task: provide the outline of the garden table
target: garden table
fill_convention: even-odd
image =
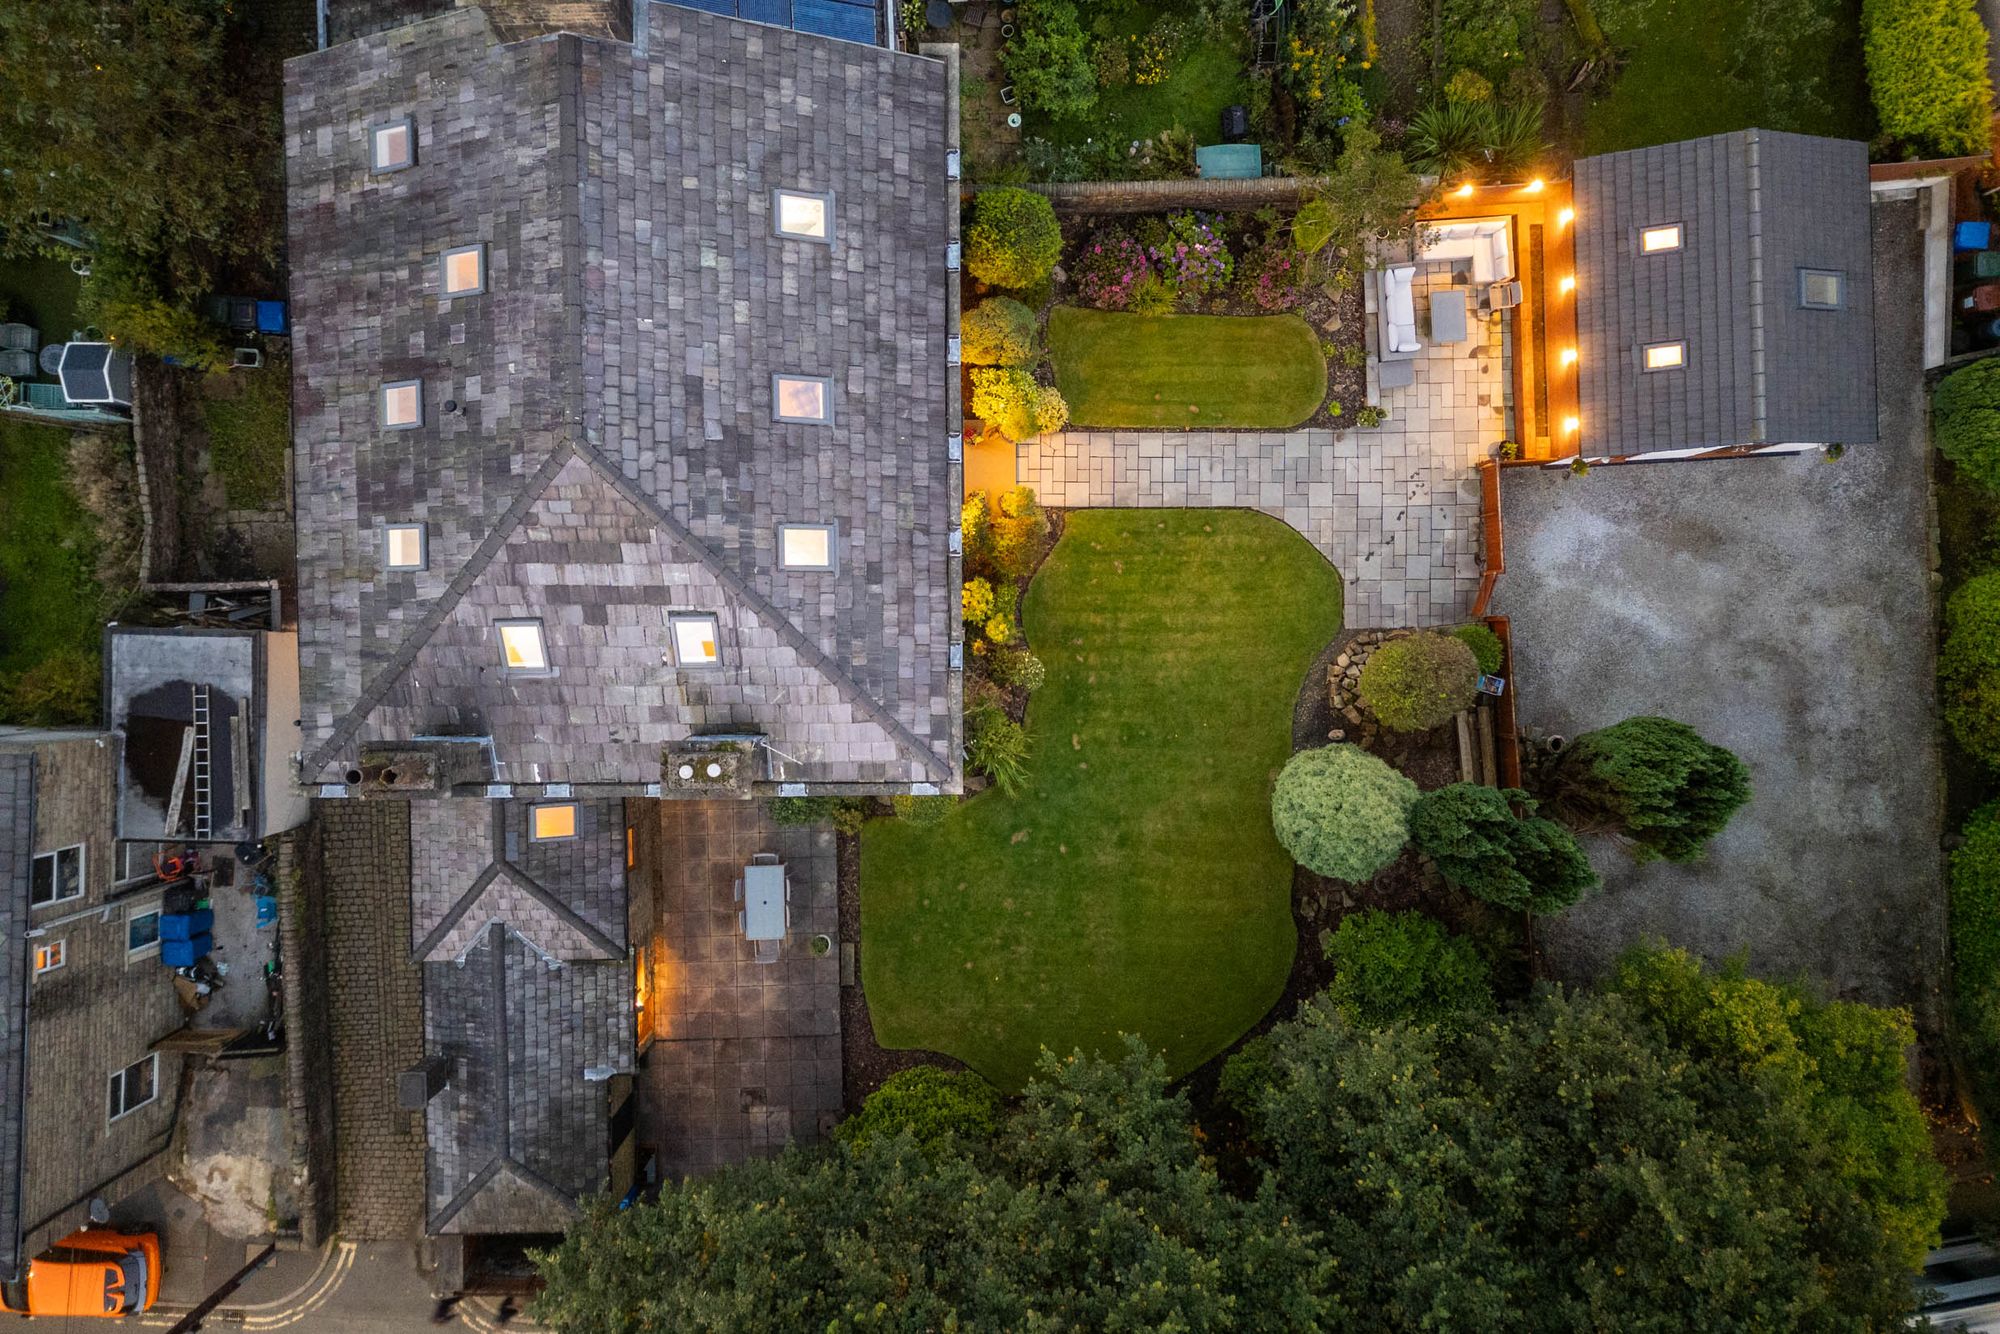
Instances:
[[[754,864],[745,868],[743,877],[745,896],[743,919],[746,938],[753,941],[783,939],[788,927],[787,917],[784,867],[778,864]]]
[[[1431,337],[1434,343],[1449,344],[1465,341],[1468,335],[1466,294],[1464,289],[1454,287],[1435,291],[1430,298]]]

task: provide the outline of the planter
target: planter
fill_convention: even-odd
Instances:
[[[808,949],[811,956],[817,958],[825,957],[831,952],[833,943],[830,936],[822,933],[812,936],[808,944]]]

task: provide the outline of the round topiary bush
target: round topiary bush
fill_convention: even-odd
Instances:
[[[864,1100],[861,1111],[841,1122],[834,1132],[839,1139],[858,1147],[876,1138],[909,1133],[921,1149],[929,1153],[948,1146],[961,1153],[989,1143],[998,1132],[1006,1107],[1003,1096],[978,1074],[921,1066],[895,1073]]]
[[[1990,489],[2000,490],[2000,357],[1974,363],[1945,378],[1938,386],[1933,399],[1933,434],[1938,449],[1968,476]]]
[[[1272,822],[1279,841],[1298,863],[1321,875],[1349,881],[1366,881],[1393,861],[1408,841],[1408,812],[1419,796],[1415,784],[1383,761],[1354,745],[1337,744],[1294,754],[1281,771],[1272,796]]]
[[[1059,430],[1069,421],[1069,408],[1057,388],[1039,384],[1028,371],[1017,368],[981,368],[971,371],[973,414],[997,429],[1010,440],[1021,441],[1043,433]]]
[[[1390,913],[1372,910],[1346,917],[1326,945],[1326,957],[1335,964],[1335,978],[1324,994],[1344,1018],[1361,1029],[1376,1029],[1400,1023],[1448,1023],[1467,1014],[1494,1008],[1486,964],[1470,941],[1450,934],[1441,924],[1419,912]]]
[[[962,360],[965,364],[980,366],[1024,366],[1033,364],[1039,356],[1035,313],[1024,304],[1009,297],[989,297],[965,313],[961,319]]]
[[[1032,286],[1048,275],[1061,254],[1062,241],[1059,223],[1048,199],[1034,192],[1008,187],[983,190],[974,198],[971,223],[966,231],[965,265],[974,278],[993,286],[1018,290]]]
[[[1040,689],[1046,680],[1046,666],[1040,658],[1026,649],[1017,649],[993,654],[988,669],[993,679],[1001,685],[1018,686],[1032,692]]]
[[[1417,732],[1440,726],[1474,701],[1479,667],[1472,649],[1457,638],[1426,632],[1381,644],[1369,655],[1359,677],[1358,691],[1362,701],[1384,725],[1396,731]]]
[[[1947,728],[1967,753],[1986,764],[2000,766],[2000,570],[1970,578],[1948,598],[1945,610],[1946,634],[1938,665],[1941,700]]]
[[[1484,624],[1475,622],[1459,626],[1450,631],[1451,636],[1466,644],[1473,652],[1479,672],[1483,674],[1496,674],[1501,671],[1504,660],[1504,648],[1497,634]]]

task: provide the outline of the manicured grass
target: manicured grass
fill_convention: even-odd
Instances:
[[[1866,140],[1874,134],[1859,42],[1859,0],[1798,0],[1832,21],[1824,36],[1794,41],[1787,58],[1763,71],[1756,56],[1765,46],[1745,33],[1743,0],[1652,0],[1628,29],[1608,32],[1609,41],[1628,58],[1611,89],[1585,113],[1585,145],[1589,154],[1616,151],[1756,127]],[[1821,104],[1793,92],[1814,75]]]
[[[1191,133],[1198,144],[1219,142],[1221,110],[1248,98],[1242,39],[1218,39],[1193,30],[1160,83],[1144,86],[1130,84],[1101,91],[1095,108],[1080,120],[1054,121],[1037,115],[1030,120],[1029,131],[1059,143],[1081,143],[1088,138],[1120,145],[1136,139],[1148,139],[1177,125]],[[1127,39],[1145,33],[1157,16],[1173,7],[1168,5],[1140,4],[1108,40],[1125,40],[1129,51],[1137,47]],[[1086,25],[1093,19],[1089,8],[1081,9]]]
[[[98,540],[90,517],[69,486],[66,461],[71,434],[64,428],[0,417],[0,626],[0,673],[30,668],[60,650],[96,655],[106,594],[94,577]]]
[[[287,359],[275,356],[261,369],[208,376],[204,414],[210,437],[211,465],[223,483],[231,508],[270,509],[282,507],[290,436],[289,368]]]
[[[1146,316],[1058,306],[1048,321],[1048,344],[1058,383],[1076,425],[1108,427],[1289,428],[1310,418],[1326,397],[1326,361],[1312,328],[1294,315],[1255,317],[1182,315]]]
[[[861,973],[878,1041],[947,1052],[1009,1090],[1029,1077],[1041,1049],[1101,1048],[1122,1031],[1142,1035],[1177,1073],[1194,1068],[1239,1038],[1281,995],[1295,953],[1290,861],[1271,833],[1267,792],[1289,752],[1292,705],[1309,663],[1340,628],[1340,576],[1295,531],[1252,511],[1076,511],[1026,597],[1026,633],[1050,672],[1029,710],[1033,779],[1017,799],[986,791],[935,828],[871,821],[862,840]]]

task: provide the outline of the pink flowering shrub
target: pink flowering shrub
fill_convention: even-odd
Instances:
[[[1185,300],[1196,300],[1227,287],[1233,273],[1234,260],[1223,237],[1206,216],[1184,211],[1168,217],[1166,238],[1152,248],[1152,255],[1164,277],[1171,281]]]
[[[1129,308],[1134,290],[1152,270],[1146,248],[1120,227],[1107,227],[1095,233],[1081,248],[1071,267],[1078,292],[1091,305],[1104,309],[1121,310]]]
[[[1275,230],[1259,245],[1247,253],[1239,266],[1236,283],[1238,295],[1260,310],[1274,312],[1292,309],[1302,302],[1305,282],[1305,258]]]

